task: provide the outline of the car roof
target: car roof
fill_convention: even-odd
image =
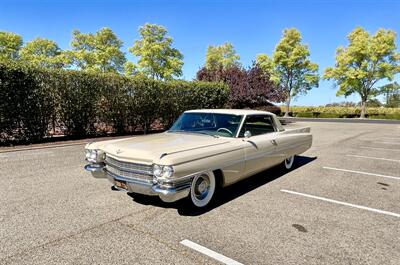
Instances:
[[[194,110],[189,110],[184,112],[187,113],[210,113],[227,114],[240,115],[265,114],[274,115],[274,114],[270,112],[257,110],[243,109],[196,109]]]

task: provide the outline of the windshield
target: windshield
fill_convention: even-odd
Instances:
[[[235,137],[237,132],[240,125],[241,120],[243,116],[239,115],[226,114],[210,113],[199,113],[189,112],[187,113],[183,113],[172,126],[168,132],[184,132],[191,133],[208,134],[214,136]]]

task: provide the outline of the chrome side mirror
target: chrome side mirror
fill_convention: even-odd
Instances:
[[[244,136],[246,138],[248,138],[252,136],[250,131],[245,131]]]

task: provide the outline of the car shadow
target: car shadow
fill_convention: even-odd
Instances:
[[[184,199],[173,203],[165,203],[157,196],[148,196],[139,194],[129,193],[127,194],[132,197],[135,202],[145,205],[151,205],[163,208],[175,208],[181,216],[196,216],[201,215],[237,198],[272,181],[281,177],[288,173],[282,166],[276,166],[245,179],[227,187],[219,189],[212,201],[209,205],[203,208],[197,208],[190,205],[189,201]],[[291,172],[315,160],[318,157],[296,156]]]

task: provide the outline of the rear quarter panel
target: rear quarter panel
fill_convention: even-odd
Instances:
[[[310,148],[312,144],[312,136],[311,132],[310,127],[301,127],[303,128],[287,129],[285,131],[279,132],[276,140],[278,144],[277,147],[277,151],[284,159],[294,155],[298,155],[304,152]]]

